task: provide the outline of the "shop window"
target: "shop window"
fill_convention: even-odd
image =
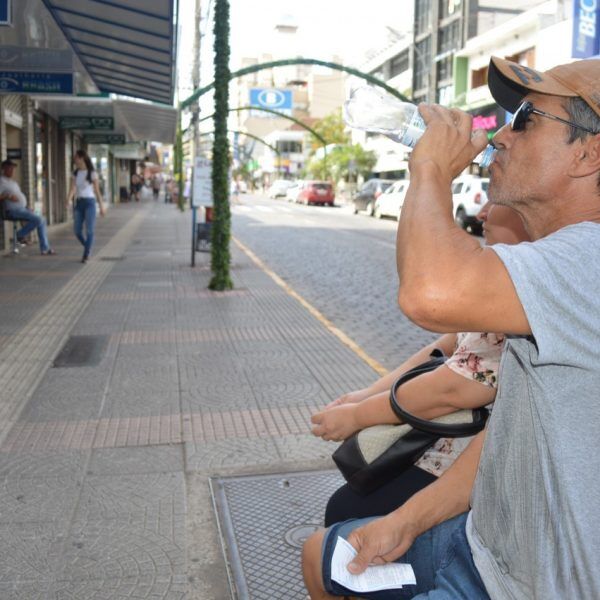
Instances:
[[[298,141],[280,140],[275,143],[278,152],[283,153],[302,153],[302,143]]]
[[[400,74],[406,71],[409,67],[409,53],[408,48],[390,60],[390,78]]]
[[[431,38],[429,37],[414,45],[415,60],[414,61],[414,89],[419,90],[428,87],[428,80],[431,67]]]
[[[471,88],[474,89],[486,85],[487,83],[488,67],[486,66],[480,69],[472,71],[471,76]]]
[[[432,7],[431,0],[416,0],[415,5],[415,31],[416,35],[429,31],[431,27],[432,15]]]

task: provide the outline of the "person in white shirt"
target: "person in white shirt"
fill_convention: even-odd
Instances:
[[[37,229],[40,250],[42,255],[55,255],[54,251],[50,246],[48,241],[46,221],[42,216],[36,214],[28,208],[26,198],[20,188],[19,184],[13,179],[14,171],[17,164],[7,158],[0,165],[0,200],[4,201],[7,214],[11,219],[25,222],[24,226],[18,230],[16,236],[19,243],[24,244],[26,236],[35,229]]]
[[[75,169],[71,181],[71,185],[68,197],[68,202],[73,202],[74,216],[74,231],[77,238],[85,248],[81,262],[87,263],[93,243],[96,215],[96,199],[98,203],[100,215],[104,217],[105,209],[99,187],[98,176],[90,159],[86,152],[82,150],[77,150],[74,156]],[[83,230],[84,223],[86,232],[84,237]]]

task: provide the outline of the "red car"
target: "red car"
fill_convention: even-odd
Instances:
[[[306,181],[303,185],[302,189],[299,194],[297,201],[302,204],[317,204],[321,205],[328,204],[329,206],[333,206],[335,196],[333,190],[332,184],[322,181]]]

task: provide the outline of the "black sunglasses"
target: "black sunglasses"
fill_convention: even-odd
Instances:
[[[528,121],[531,114],[534,114],[555,120],[568,125],[585,131],[595,136],[597,133],[583,126],[562,118],[534,108],[533,103],[529,101],[522,102],[511,118],[510,126],[513,131],[523,131]]]

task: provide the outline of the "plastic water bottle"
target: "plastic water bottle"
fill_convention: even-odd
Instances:
[[[385,135],[393,140],[409,147],[413,148],[426,129],[426,125],[419,112],[417,106],[411,103],[402,101],[388,93],[371,86],[363,86],[354,90],[344,104],[344,120],[347,125],[354,128]],[[487,167],[491,164],[496,150],[492,145],[488,145],[473,161],[483,167]]]

